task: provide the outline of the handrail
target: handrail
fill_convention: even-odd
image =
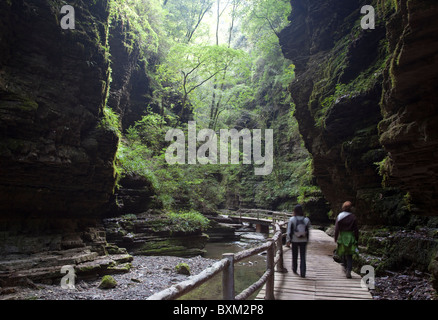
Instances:
[[[223,270],[228,266],[230,262],[226,259],[222,259],[203,271],[199,274],[195,276],[188,280],[179,283],[157,293],[147,298],[147,300],[174,300],[191,291],[212,278],[217,274]]]
[[[272,219],[273,223],[276,223],[277,221],[286,222],[290,219],[289,218],[293,216],[293,214],[288,212],[261,210],[264,212],[260,212],[260,210],[255,210],[254,212],[248,211],[242,212],[244,211],[239,211],[239,215],[229,215],[229,217],[233,218],[238,218],[242,221],[242,218],[255,218],[255,220],[259,220],[269,218],[267,219]]]
[[[266,283],[266,294],[265,299],[271,300],[275,299],[273,290],[274,288],[274,269],[277,265],[277,272],[288,272],[283,266],[283,249],[282,244],[283,234],[280,227],[286,222],[275,223],[275,235],[265,243],[257,247],[242,251],[235,254],[231,253],[223,254],[223,259],[217,262],[197,275],[187,280],[174,285],[147,298],[147,300],[173,300],[178,298],[198,287],[222,271],[223,275],[222,281],[223,297],[224,300],[245,300]],[[234,264],[239,261],[267,250],[267,269],[260,279],[236,296],[234,289]]]

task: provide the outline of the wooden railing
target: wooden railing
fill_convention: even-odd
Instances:
[[[272,220],[273,225],[277,222],[286,222],[290,219],[289,218],[293,216],[292,213],[285,212],[273,211],[258,209],[255,209],[251,210],[239,211],[239,215],[229,215],[229,217],[233,217],[242,219],[243,218],[255,218],[255,220],[259,220],[263,219]]]
[[[150,296],[147,300],[174,300],[193,290],[212,278],[216,275],[222,272],[222,291],[224,300],[246,300],[266,283],[266,300],[274,300],[274,269],[276,265],[277,272],[287,272],[283,264],[283,234],[281,229],[283,222],[274,224],[275,232],[273,237],[267,240],[267,242],[260,246],[242,251],[238,253],[224,253],[222,259],[203,271],[199,274],[187,280],[174,285],[169,288]],[[239,294],[235,296],[234,275],[234,264],[244,259],[265,251],[267,251],[267,259],[266,272],[262,275],[260,279]]]
[[[276,223],[282,223],[287,225],[287,224],[289,220],[293,215],[292,213],[282,212],[273,212],[272,217],[274,225]]]

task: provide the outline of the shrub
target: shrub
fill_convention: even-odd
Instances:
[[[185,212],[170,212],[167,214],[169,219],[169,224],[172,232],[189,232],[203,231],[207,229],[209,225],[209,219],[208,219],[200,213],[196,211],[193,210]]]

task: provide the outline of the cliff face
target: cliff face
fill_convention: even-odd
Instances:
[[[158,63],[159,55],[151,52],[146,55],[142,53],[137,43],[134,42],[129,49],[126,44],[128,34],[136,31],[131,28],[127,22],[123,22],[120,18],[115,17],[110,25],[108,41],[111,57],[111,76],[112,80],[107,103],[110,108],[119,116],[121,128],[123,132],[131,126],[143,116],[147,114],[147,106],[153,104],[153,91],[152,86],[153,78],[147,75],[152,71],[147,70],[147,66],[154,66]],[[150,181],[143,177],[137,176],[125,176],[118,181],[114,195],[110,200],[110,206],[109,211],[105,214],[112,215],[119,215],[145,212],[153,206],[153,202],[151,197],[155,195],[155,192]],[[159,112],[158,107],[154,107],[154,111]],[[147,62],[142,60],[147,58]]]
[[[125,249],[109,243],[103,219],[106,214],[142,213],[151,207],[151,198],[155,193],[150,182],[141,177],[129,176],[120,179],[116,187],[116,154],[121,134],[116,117],[120,118],[122,131],[141,118],[152,99],[151,79],[139,49],[135,44],[129,50],[125,44],[126,37],[133,31],[116,19],[109,25],[110,8],[108,0],[86,1],[79,0],[69,2],[75,10],[75,30],[61,29],[60,21],[64,15],[60,13],[64,1],[32,0],[4,1],[0,3],[0,237],[0,287],[19,285],[32,285],[32,282],[59,283],[61,266],[73,265],[77,276],[83,278],[129,270],[132,258]],[[148,56],[150,66],[155,66],[157,55]],[[166,243],[169,248],[183,246],[170,240]]]
[[[107,1],[98,1],[93,5],[79,1],[76,5],[76,30],[63,30],[59,22],[62,16],[60,12],[61,2],[54,4],[48,1],[13,1],[10,5],[3,1],[0,7],[1,32],[0,75],[0,119],[2,134],[0,139],[2,171],[0,181],[0,214],[1,218],[14,216],[18,214],[51,215],[58,217],[98,214],[106,204],[113,190],[115,179],[113,163],[118,141],[117,135],[99,125],[107,96],[109,74],[108,69],[109,63],[105,53],[108,14]]]
[[[128,128],[141,118],[145,113],[147,105],[152,102],[152,91],[151,80],[147,75],[145,68],[145,63],[140,62],[141,58],[141,53],[139,48],[134,44],[132,48],[128,49],[125,43],[128,32],[132,32],[129,27],[125,25],[119,20],[114,20],[110,28],[109,35],[109,44],[111,56],[112,77],[111,88],[109,95],[108,104],[111,108],[119,114],[121,118],[122,129],[124,130]],[[157,64],[156,60],[159,57],[150,57],[150,64],[153,65]]]
[[[353,199],[361,219],[376,222],[382,222],[381,206],[392,212],[400,209],[397,201],[392,200],[393,195],[382,189],[380,177],[375,163],[382,161],[386,154],[379,142],[377,124],[382,118],[379,105],[382,90],[383,66],[387,56],[385,40],[385,28],[383,23],[378,24],[375,30],[362,30],[360,26],[360,10],[363,1],[333,1],[291,1],[293,10],[290,18],[291,24],[280,33],[280,41],[284,55],[296,64],[296,79],[290,86],[290,91],[296,107],[295,115],[299,123],[299,128],[307,148],[313,156],[314,173],[326,199],[330,202],[333,212],[338,213],[342,202],[348,199]]]
[[[408,192],[421,214],[430,215],[438,215],[438,129],[438,114],[437,110],[438,100],[437,90],[438,74],[438,42],[436,37],[438,26],[434,19],[438,13],[438,4],[433,1],[398,1],[398,13],[388,22],[388,31],[389,49],[393,53],[385,71],[384,88],[384,94],[382,98],[382,113],[384,118],[379,127],[381,133],[380,140],[388,154],[386,165],[386,172],[389,183],[397,185]]]
[[[291,24],[281,32],[280,41],[285,56],[297,65],[297,80],[290,85],[290,91],[296,105],[296,116],[300,124],[300,131],[314,160],[314,172],[326,198],[331,202],[333,211],[337,213],[342,202],[347,199],[354,199],[358,213],[363,221],[373,223],[405,224],[409,221],[411,213],[430,215],[437,215],[436,196],[436,156],[437,132],[433,125],[437,123],[435,86],[437,45],[434,36],[437,26],[431,25],[430,20],[436,9],[436,5],[419,1],[375,2],[376,16],[376,29],[363,30],[360,26],[362,1],[292,1]]]
[[[437,288],[436,228],[437,222],[437,173],[438,114],[436,110],[437,98],[436,89],[438,45],[436,34],[438,25],[432,17],[436,16],[438,7],[434,1],[373,1],[369,3],[348,0],[312,1],[292,0],[291,24],[280,33],[280,42],[284,55],[296,64],[296,80],[288,87],[296,106],[295,113],[306,147],[313,156],[314,173],[324,195],[330,203],[333,213],[338,214],[342,201],[353,200],[361,224],[407,227],[415,230],[407,237],[404,232],[376,236],[372,231],[362,230],[363,253],[373,256],[363,264],[376,264],[376,268],[419,268],[432,273]],[[371,3],[376,11],[376,29],[362,31],[360,8]],[[371,249],[373,243],[378,243],[377,251]],[[431,228],[421,231],[421,225]]]
[[[104,230],[99,219],[113,192],[115,181],[114,160],[119,138],[105,123],[103,110],[108,96],[109,78],[109,61],[105,50],[108,27],[108,4],[106,0],[94,1],[77,1],[72,3],[76,14],[76,30],[63,30],[60,25],[62,1],[38,1],[1,1],[0,6],[0,155],[1,170],[0,177],[0,286],[12,285],[25,279],[48,282],[61,277],[60,269],[63,264],[77,265],[76,272],[81,273],[81,263],[89,263],[84,270],[105,270],[110,266],[115,266],[118,262],[109,257],[99,262],[99,256],[109,252]],[[125,262],[133,257],[124,256],[120,261]],[[113,248],[112,253],[118,252],[118,248]]]

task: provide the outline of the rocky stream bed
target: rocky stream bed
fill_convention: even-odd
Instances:
[[[438,300],[438,296],[431,284],[429,278],[430,278],[427,274],[417,271],[408,271],[400,273],[387,271],[387,275],[375,277],[375,289],[370,291],[374,299],[379,300]]]
[[[116,287],[111,289],[99,289],[101,278],[87,281],[81,280],[77,281],[74,289],[62,289],[60,285],[53,285],[35,284],[27,288],[11,288],[0,293],[0,300],[144,300],[153,294],[179,282],[186,280],[189,276],[177,273],[174,267],[180,263],[188,263],[192,276],[199,273],[213,264],[217,260],[204,258],[200,256],[189,258],[184,258],[169,256],[135,256],[132,262],[132,267],[130,271],[125,273],[112,275],[117,283]],[[376,276],[375,289],[371,291],[373,298],[377,300],[437,300],[438,298],[426,274],[419,272],[407,272],[389,272],[384,276]]]
[[[176,283],[186,280],[188,276],[176,272],[175,267],[180,263],[188,263],[192,276],[199,273],[213,264],[216,260],[203,258],[200,256],[189,258],[184,258],[169,256],[135,256],[132,262],[132,269],[127,273],[111,275],[117,283],[116,287],[111,289],[99,289],[101,278],[89,281],[80,280],[76,282],[74,289],[64,289],[59,285],[51,285],[37,284],[29,288],[11,288],[11,292],[2,292],[5,294],[0,294],[0,299],[30,300],[143,300],[155,293],[160,291]]]

